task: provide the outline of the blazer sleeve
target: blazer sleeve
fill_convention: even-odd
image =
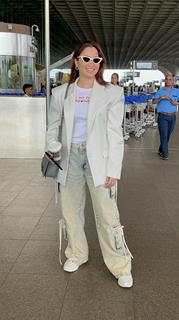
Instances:
[[[49,150],[49,146],[52,141],[58,141],[59,133],[59,128],[61,124],[62,113],[64,101],[64,97],[66,90],[67,84],[65,84],[52,90],[52,94],[50,102],[50,108],[48,114],[48,127],[46,135],[46,144],[45,149],[46,151]]]
[[[124,143],[122,125],[124,114],[124,97],[123,88],[116,86],[112,86],[110,89],[110,93],[111,99],[110,106],[108,112],[107,132],[108,142],[108,151],[107,172],[107,176],[115,178],[120,179],[121,175],[122,165],[124,150]]]

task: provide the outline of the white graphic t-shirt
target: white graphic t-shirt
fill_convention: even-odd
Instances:
[[[83,142],[85,142],[87,137],[87,125],[88,107],[92,88],[84,88],[76,87],[75,107],[74,124],[73,129],[72,142],[73,144],[77,144]]]

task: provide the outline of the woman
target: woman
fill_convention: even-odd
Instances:
[[[119,75],[117,73],[113,73],[111,76],[111,82],[114,86],[115,85],[119,86]]]
[[[61,184],[61,203],[62,213],[66,223],[68,238],[68,244],[65,252],[67,259],[63,267],[66,272],[75,272],[80,266],[88,261],[88,246],[84,230],[85,184],[87,183],[92,200],[99,240],[105,264],[111,272],[118,280],[118,284],[122,287],[131,287],[133,283],[131,272],[131,255],[125,242],[115,198],[117,180],[120,179],[123,155],[123,138],[121,126],[123,115],[123,92],[107,83],[103,79],[103,73],[106,62],[105,56],[98,44],[92,41],[88,41],[81,44],[74,52],[72,60],[71,75],[69,85],[65,84],[53,90],[49,118],[49,125],[47,135],[47,151],[52,142],[58,140],[58,135],[59,127],[62,117],[62,139],[61,164],[63,171],[59,172],[58,178]]]

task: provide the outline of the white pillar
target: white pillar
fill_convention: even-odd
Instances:
[[[45,60],[46,78],[46,126],[48,123],[48,113],[50,101],[50,76],[49,72],[50,60],[50,23],[49,4],[49,0],[45,0]]]

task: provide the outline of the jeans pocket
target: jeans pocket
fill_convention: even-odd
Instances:
[[[127,245],[125,240],[124,235],[123,229],[124,227],[119,224],[112,227],[112,232],[114,243],[114,247],[117,252],[121,255],[123,256],[127,256],[130,255],[132,259],[133,257]]]
[[[112,233],[114,242],[114,246],[117,252],[121,254],[122,255],[126,255],[125,249],[123,241],[123,231],[121,225],[117,225],[112,227]]]

